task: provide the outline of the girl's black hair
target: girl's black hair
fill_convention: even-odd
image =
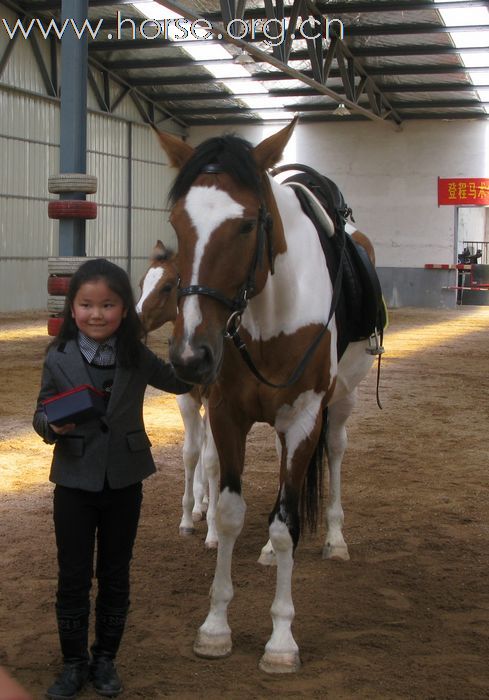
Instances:
[[[77,293],[83,284],[103,279],[109,288],[122,299],[123,305],[126,313],[116,333],[118,339],[117,346],[117,360],[123,367],[132,367],[137,366],[140,358],[142,346],[140,340],[144,334],[140,320],[136,312],[133,292],[128,275],[122,268],[103,258],[86,261],[81,265],[71,278],[66,297],[62,325],[56,338],[50,343],[49,347],[58,346],[64,342],[77,338],[78,329],[72,315],[72,306]]]

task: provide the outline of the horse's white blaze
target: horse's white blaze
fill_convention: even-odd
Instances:
[[[164,276],[165,270],[161,267],[151,267],[147,272],[144,279],[141,296],[136,306],[136,313],[142,313],[142,310],[144,302],[151,292],[153,291],[160,280]]]
[[[277,432],[285,434],[285,439],[287,451],[287,469],[290,469],[293,457],[298,447],[313,431],[325,392],[316,392],[311,389],[299,395],[292,405],[285,404],[278,410],[274,426]]]
[[[194,350],[189,341],[191,335],[200,324],[202,321],[202,314],[201,314],[199,302],[196,296],[191,296],[184,299],[182,310],[184,314],[184,336],[185,342],[181,354],[182,360],[190,360],[194,355]]]
[[[331,306],[332,287],[323,251],[315,227],[303,212],[295,193],[288,187],[279,185],[272,179],[271,184],[276,201],[281,214],[288,251],[275,257],[275,274],[269,275],[263,291],[252,299],[243,315],[242,323],[254,340],[266,341],[281,334],[293,334],[299,329],[310,324],[324,324],[327,320]]]
[[[198,284],[200,267],[204,252],[213,232],[226,220],[243,217],[244,207],[233,199],[229,194],[215,187],[194,186],[189,191],[185,199],[185,208],[197,235],[190,285]],[[195,295],[184,299],[184,332],[186,338],[191,338],[202,319],[199,297]],[[182,353],[183,360],[192,355],[192,351],[188,342]]]

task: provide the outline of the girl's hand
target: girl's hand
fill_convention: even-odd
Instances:
[[[53,431],[54,432],[59,435],[64,435],[69,432],[74,430],[76,426],[74,423],[70,423],[72,424],[66,424],[62,426],[57,426],[53,424],[49,424],[50,427]]]

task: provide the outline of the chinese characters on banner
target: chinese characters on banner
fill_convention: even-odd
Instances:
[[[462,205],[489,206],[489,178],[438,178],[438,206],[445,205]]]

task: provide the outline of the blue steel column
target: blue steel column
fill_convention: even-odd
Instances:
[[[86,173],[87,92],[88,40],[85,33],[79,40],[70,23],[62,37],[61,46],[61,112],[60,135],[60,173]],[[85,256],[85,220],[73,219],[61,219],[59,223],[59,256]],[[62,22],[72,19],[80,30],[88,14],[88,0],[62,0]],[[60,194],[60,199],[85,199],[84,194]]]

